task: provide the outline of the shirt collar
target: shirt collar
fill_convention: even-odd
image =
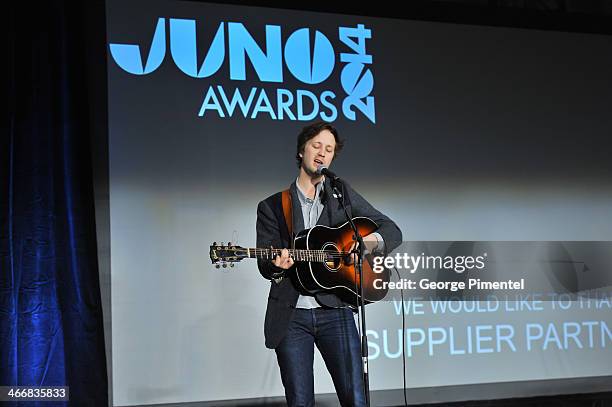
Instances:
[[[324,187],[325,177],[323,176],[321,181],[315,185],[315,195],[314,200],[315,202],[319,200],[320,198],[321,193]],[[296,182],[296,187],[298,195],[299,198],[301,203],[305,203],[309,201],[311,201],[301,189],[298,183],[298,177],[295,182]]]

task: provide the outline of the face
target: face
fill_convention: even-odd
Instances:
[[[336,143],[333,134],[328,130],[322,130],[319,134],[307,141],[304,147],[304,151],[302,154],[302,168],[310,175],[316,174],[317,168],[321,165],[329,167],[334,157],[335,147]]]

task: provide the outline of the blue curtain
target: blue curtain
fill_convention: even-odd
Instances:
[[[8,35],[4,50],[8,57],[8,131],[4,131],[0,143],[0,368],[0,386],[70,386],[70,405],[107,405],[107,380],[96,243],[89,133],[85,25],[85,7],[77,2],[48,1],[32,3],[18,11],[9,7]],[[50,406],[49,401],[39,405]]]

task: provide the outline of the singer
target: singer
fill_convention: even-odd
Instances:
[[[296,159],[299,172],[297,179],[289,185],[292,219],[287,221],[283,208],[283,193],[279,192],[260,202],[257,209],[257,247],[269,247],[286,248],[273,260],[258,260],[258,267],[261,274],[271,281],[264,326],[265,342],[267,347],[275,350],[288,406],[314,406],[314,377],[313,372],[314,344],[319,350],[331,375],[341,406],[365,406],[362,364],[360,354],[360,342],[351,308],[333,293],[323,292],[313,295],[300,291],[298,284],[294,283],[292,273],[294,262],[286,249],[291,246],[292,240],[287,222],[291,224],[293,235],[316,224],[334,226],[346,222],[345,214],[338,201],[333,197],[330,178],[338,178],[328,168],[341,151],[344,143],[339,137],[338,132],[329,122],[317,122],[303,128],[297,137]],[[344,199],[351,217],[364,216],[375,221],[379,227],[376,232],[363,237],[368,250],[384,256],[400,244],[402,239],[401,231],[393,221],[377,210],[344,181]]]

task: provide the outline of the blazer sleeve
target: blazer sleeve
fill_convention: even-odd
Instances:
[[[283,248],[283,244],[277,219],[269,205],[266,201],[261,201],[258,205],[257,211],[256,232],[256,244],[258,248]],[[263,277],[270,280],[277,280],[277,282],[283,277],[288,270],[283,269],[274,265],[271,260],[265,259],[258,259],[257,262],[259,270]]]
[[[383,238],[385,255],[392,251],[400,245],[402,241],[402,233],[396,223],[375,208],[348,184],[346,181],[344,185],[345,189],[344,193],[349,195],[352,210],[351,211],[353,217],[358,216],[368,217],[377,223],[379,227],[377,231]]]

